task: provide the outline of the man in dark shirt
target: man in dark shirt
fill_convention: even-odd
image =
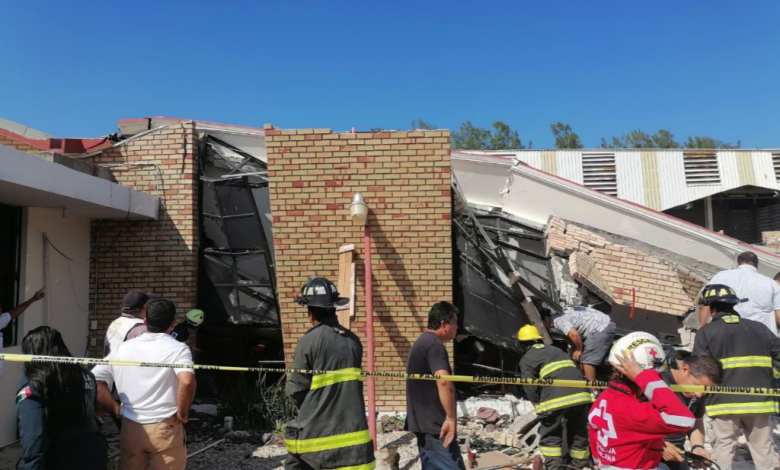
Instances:
[[[415,433],[417,440],[423,470],[432,470],[453,469],[466,470],[457,440],[456,401],[453,383],[448,381],[407,380],[407,408],[406,429]],[[428,316],[428,326],[412,346],[408,360],[407,374],[431,374],[444,376],[452,374],[445,343],[454,340],[458,329],[458,308],[447,302],[438,302],[431,309]]]
[[[711,356],[701,355],[683,355],[676,358],[676,367],[665,371],[660,374],[663,381],[669,385],[699,385],[714,386],[720,383],[722,375],[722,366],[720,362]],[[702,398],[705,393],[679,392],[675,393],[680,399],[691,411],[696,419],[696,424],[690,433],[691,447],[691,452],[709,459],[711,454],[704,448],[705,436],[703,418],[705,413],[704,404]],[[686,433],[665,437],[666,444],[659,470],[688,470],[689,467],[682,454],[685,445]]]

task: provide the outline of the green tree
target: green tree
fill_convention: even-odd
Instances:
[[[583,147],[579,136],[575,133],[574,133],[569,125],[558,122],[551,125],[551,129],[555,139],[555,145],[557,149],[577,149]]]
[[[601,140],[601,148],[679,148],[680,144],[674,139],[674,135],[667,130],[661,129],[652,135],[637,129],[626,135],[618,137],[612,137],[610,142],[603,138]]]
[[[687,139],[685,146],[686,148],[703,149],[736,149],[741,148],[741,140],[738,140],[736,144],[732,144],[709,137],[696,136],[692,136]]]
[[[674,139],[674,135],[670,132],[661,128],[652,138],[655,147],[660,149],[679,148],[680,144]]]
[[[490,138],[490,149],[494,150],[505,149],[518,149],[523,148],[517,131],[510,128],[510,126],[500,121],[492,123],[495,131]]]
[[[416,119],[411,121],[411,129],[416,130],[433,130],[438,129],[436,125],[421,119]]]
[[[684,145],[677,141],[672,133],[668,130],[660,129],[655,134],[650,135],[640,130],[635,130],[626,135],[618,137],[612,137],[610,141],[606,139],[602,138],[600,143],[601,148],[655,148],[662,149],[683,148],[706,149],[728,149],[741,148],[741,141],[737,141],[735,145],[709,137],[695,136],[688,137]]]
[[[461,125],[459,130],[453,133],[453,147],[457,149],[472,150],[494,150],[521,149],[525,148],[522,144],[517,131],[511,129],[509,125],[500,121],[494,122],[492,126],[495,132],[491,132],[491,130],[474,126],[469,120]]]

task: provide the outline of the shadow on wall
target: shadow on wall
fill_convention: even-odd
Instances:
[[[98,320],[97,340],[92,352],[102,358],[104,333],[109,324],[119,315],[123,297],[128,290],[143,289],[154,293],[159,297],[167,298],[175,302],[181,315],[195,304],[194,282],[197,262],[197,245],[188,246],[185,239],[173,222],[167,210],[161,207],[159,220],[117,220],[101,219],[92,222],[92,239],[90,253],[90,320]],[[93,315],[97,308],[97,319]],[[96,330],[90,330],[93,335]]]
[[[373,287],[375,319],[384,331],[388,341],[395,350],[396,355],[405,361],[411,347],[412,340],[403,344],[392,339],[408,334],[402,329],[409,326],[407,322],[403,325],[399,325],[391,311],[393,304],[397,310],[401,305],[411,314],[421,333],[427,325],[427,309],[423,316],[414,303],[418,293],[410,277],[402,257],[398,252],[388,235],[383,229],[379,221],[370,216],[372,243],[376,252],[372,258],[373,270],[390,273],[390,280],[373,277]],[[359,272],[360,279],[364,281],[364,271],[362,262]],[[386,282],[391,282],[394,289],[389,291],[390,286]],[[403,298],[403,303],[399,304],[399,297]],[[404,321],[409,317],[404,316]]]

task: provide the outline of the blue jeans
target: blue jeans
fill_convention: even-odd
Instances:
[[[434,435],[425,433],[415,433],[422,466],[422,470],[465,470],[465,465],[460,450],[457,439],[455,439],[446,449],[443,445],[443,441]]]

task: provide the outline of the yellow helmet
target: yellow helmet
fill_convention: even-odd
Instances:
[[[535,326],[529,324],[525,326],[520,329],[517,335],[518,341],[528,341],[539,340],[543,339],[538,330]]]

